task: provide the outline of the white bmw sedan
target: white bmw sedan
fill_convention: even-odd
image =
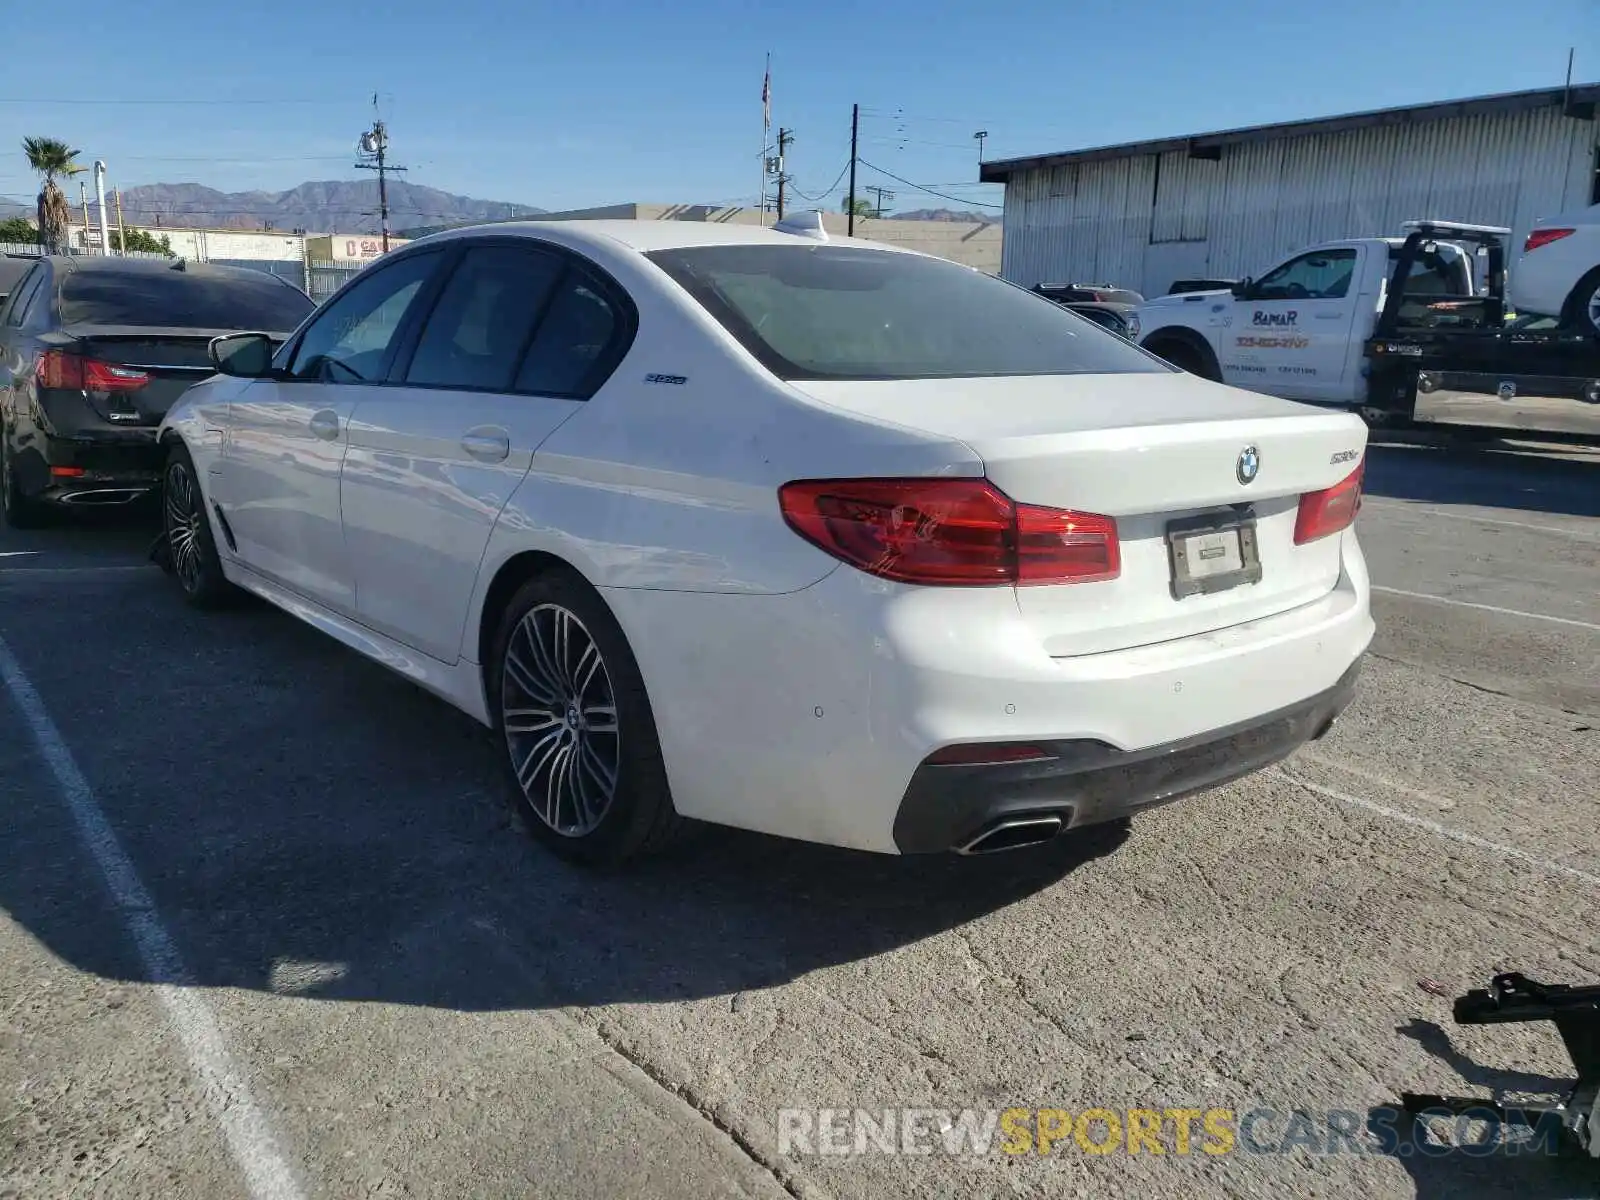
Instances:
[[[774,230],[682,222],[529,222],[440,233],[384,257],[325,304],[277,351],[249,333],[212,344],[220,375],[190,390],[162,424],[166,558],[187,599],[203,607],[244,588],[400,673],[491,727],[527,824],[551,847],[579,861],[613,863],[662,845],[689,818],[874,851],[978,853],[1026,845],[1238,778],[1324,733],[1347,702],[1372,631],[1367,571],[1354,532],[1367,436],[1361,420],[1207,382],[1179,371],[1057,305],[973,269],[888,247],[828,240],[814,216]]]

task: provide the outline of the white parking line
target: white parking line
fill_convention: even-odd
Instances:
[[[1566,625],[1600,632],[1600,624],[1574,619],[1501,607],[1373,584],[1372,591],[1441,604]]]
[[[1279,772],[1292,783],[1312,792],[1462,844],[1489,851],[1526,864],[1600,888],[1600,877],[1529,853],[1520,849],[1448,827],[1438,822],[1308,781],[1281,767]]]
[[[1590,539],[1600,538],[1600,530],[1590,530],[1535,524],[1502,519],[1476,516],[1471,514],[1421,506],[1402,501],[1385,500],[1371,497],[1363,497],[1363,507],[1371,506],[1376,508],[1410,512],[1420,515],[1441,517],[1498,526],[1502,526]]]
[[[7,644],[0,638],[0,678],[21,713],[70,810],[86,848],[93,855],[186,1055],[252,1197],[258,1200],[299,1200],[303,1195],[241,1073],[235,1065],[213,1011],[198,992],[154,904],[39,695]]]

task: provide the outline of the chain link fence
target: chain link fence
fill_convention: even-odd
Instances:
[[[319,305],[362,270],[366,264],[325,262],[312,261],[306,265],[305,291]]]
[[[44,252],[42,247],[34,243],[0,243],[0,255],[15,258],[39,258]],[[96,248],[87,250],[80,247],[69,247],[61,252],[66,257],[99,257],[101,252]],[[169,256],[153,252],[129,252],[118,257],[161,260]]]

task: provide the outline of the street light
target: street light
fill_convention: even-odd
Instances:
[[[977,140],[979,149],[978,154],[980,165],[984,160],[984,152],[985,140],[989,135],[985,129],[974,133],[973,137]]]

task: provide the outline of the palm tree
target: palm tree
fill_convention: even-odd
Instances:
[[[57,176],[73,176],[87,169],[74,161],[80,152],[56,138],[24,138],[23,148],[30,167],[44,178],[37,202],[39,241],[47,253],[62,253],[65,249],[70,213],[69,202],[56,182]]]

